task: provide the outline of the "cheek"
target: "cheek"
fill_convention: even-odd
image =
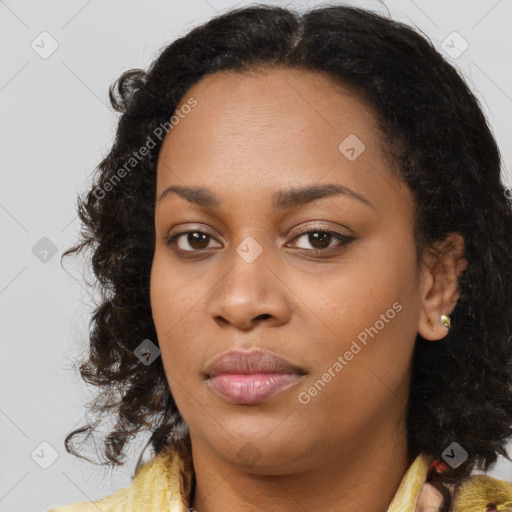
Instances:
[[[312,366],[314,370],[297,393],[297,403],[305,418],[312,416],[336,437],[346,438],[361,430],[363,425],[374,425],[406,401],[409,383],[409,370],[416,331],[407,316],[406,306],[399,301],[393,301],[393,297],[365,298],[364,294],[354,298],[350,306],[330,318],[328,339],[319,335],[318,344],[313,351]]]
[[[312,320],[316,315],[322,322],[317,322],[323,329],[325,335],[332,340],[329,344],[334,350],[342,350],[345,345],[360,335],[360,340],[364,342],[365,336],[369,338],[368,330],[380,338],[385,338],[396,345],[401,338],[409,339],[411,331],[415,331],[415,317],[418,307],[418,288],[416,282],[416,271],[415,254],[411,243],[407,243],[400,247],[383,239],[360,244],[358,251],[347,263],[331,270],[328,278],[312,280],[305,276],[296,276],[297,284],[296,289],[305,291],[301,295],[301,299],[309,304]]]
[[[314,401],[328,408],[328,403],[340,405],[339,414],[343,414],[344,407],[360,411],[374,407],[379,408],[379,402],[391,397],[395,389],[402,387],[407,376],[417,331],[419,304],[416,283],[416,269],[414,248],[411,243],[404,249],[385,243],[371,247],[365,247],[356,263],[350,267],[350,271],[340,271],[335,279],[330,282],[323,295],[304,280],[303,284],[312,312],[310,323],[318,315],[322,322],[316,322],[320,327],[311,359],[314,372],[303,389],[309,394],[309,385],[319,382],[311,391],[315,396]]]
[[[205,289],[196,291],[193,286],[185,287],[175,272],[168,272],[169,265],[162,265],[156,260],[152,269],[150,294],[153,319],[157,333],[165,375],[172,395],[180,414],[188,425],[201,425],[204,421],[204,415],[206,400],[197,392],[203,388],[202,378],[198,362],[200,355],[204,350],[204,336],[200,331],[201,322],[197,322],[197,312],[201,305],[201,299]]]
[[[152,315],[158,338],[163,364],[168,376],[177,375],[194,375],[197,371],[197,358],[192,357],[200,351],[201,338],[195,312],[201,307],[201,298],[204,294],[204,281],[202,286],[198,280],[190,279],[185,280],[183,276],[178,275],[166,261],[164,257],[156,255],[153,262],[150,284],[150,295]],[[196,368],[192,367],[195,360]]]

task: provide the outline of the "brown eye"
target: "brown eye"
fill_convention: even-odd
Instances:
[[[198,232],[190,232],[185,239],[189,246],[195,249],[205,249],[208,245],[209,240],[209,236],[204,233]]]
[[[308,234],[308,241],[314,248],[319,249],[323,249],[327,248],[330,244],[332,239],[332,234],[325,232],[316,232]]]
[[[306,242],[302,246],[298,246],[298,248],[306,250],[310,252],[327,252],[327,250],[338,248],[349,243],[355,239],[355,237],[343,235],[339,233],[326,230],[312,229],[308,231],[304,231],[293,239],[298,240],[302,239]],[[310,247],[306,247],[309,243]]]
[[[214,238],[202,231],[190,231],[177,234],[171,237],[167,240],[167,244],[176,246],[180,250],[186,252],[195,252],[207,249],[210,241]]]

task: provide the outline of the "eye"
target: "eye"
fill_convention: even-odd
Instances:
[[[312,248],[302,246],[298,248],[314,254],[329,254],[340,249],[342,246],[346,245],[355,239],[355,237],[344,235],[340,233],[320,227],[309,227],[309,229],[304,229],[296,236],[291,241],[304,239],[306,245],[310,244]],[[215,239],[209,234],[199,230],[181,232],[166,238],[166,243],[178,252],[185,253],[200,253],[212,248],[209,245],[211,241]],[[222,247],[222,245],[218,245],[215,247]]]
[[[309,252],[318,254],[323,253],[329,253],[346,245],[356,239],[352,236],[344,235],[340,233],[320,227],[313,227],[306,230],[301,230],[300,234],[291,241],[296,240],[304,239],[306,245],[298,248],[305,249]],[[308,243],[313,249],[307,247]]]
[[[180,233],[172,236],[167,239],[167,245],[174,246],[179,250],[185,252],[197,252],[208,249],[208,244],[214,238],[206,233],[198,230],[196,231],[189,231]]]

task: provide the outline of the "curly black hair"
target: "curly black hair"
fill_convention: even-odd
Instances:
[[[109,89],[111,106],[121,114],[113,147],[97,168],[92,187],[78,201],[78,213],[83,225],[79,242],[62,256],[88,249],[102,298],[91,319],[89,355],[79,366],[83,380],[101,389],[91,409],[102,416],[115,414],[116,423],[104,442],[105,464],[123,464],[125,446],[137,432],[151,432],[149,442],[156,454],[166,446],[182,419],[171,394],[160,357],[152,365],[143,365],[133,353],[145,338],[158,344],[149,301],[149,280],[155,241],[154,224],[157,161],[161,144],[187,91],[205,76],[225,69],[242,73],[260,68],[285,67],[312,71],[332,77],[374,111],[391,167],[413,192],[418,213],[415,223],[417,251],[444,239],[451,233],[459,233],[464,239],[464,258],[468,265],[459,278],[460,297],[452,315],[452,327],[442,343],[427,342],[418,334],[413,355],[406,425],[409,452],[439,458],[446,447],[456,440],[469,454],[465,464],[434,477],[442,483],[461,483],[476,466],[487,471],[500,454],[508,458],[504,447],[512,435],[512,364],[511,341],[512,313],[512,214],[501,175],[501,155],[479,103],[459,72],[435,48],[431,41],[409,26],[361,8],[327,5],[299,13],[286,8],[256,4],[219,15],[166,46],[147,69],[126,70]],[[95,424],[89,424],[68,434],[65,443],[68,452],[80,456],[69,444],[79,434],[93,435]],[[149,148],[143,158],[133,156],[141,147]]]

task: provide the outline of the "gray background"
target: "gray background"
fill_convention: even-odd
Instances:
[[[89,174],[107,153],[113,138],[117,116],[106,106],[108,87],[121,72],[133,67],[146,67],[161,47],[197,24],[233,6],[251,3],[225,0],[151,1],[118,0],[60,1],[0,0],[0,34],[1,62],[0,85],[0,151],[1,155],[0,220],[2,243],[0,266],[1,381],[0,386],[0,511],[34,512],[65,504],[103,497],[130,483],[136,457],[148,436],[140,438],[129,454],[128,464],[108,478],[94,466],[71,456],[64,450],[63,437],[84,420],[83,403],[93,396],[72,368],[72,362],[85,352],[87,339],[87,324],[92,308],[92,300],[82,283],[80,262],[68,258],[61,269],[59,257],[74,241],[79,228],[75,212],[75,195],[87,187]],[[510,184],[512,97],[511,35],[512,7],[511,0],[390,0],[384,2],[394,18],[420,28],[443,51],[442,43],[455,30],[470,45],[460,57],[447,57],[461,69],[485,109],[503,155],[506,181]],[[512,481],[512,464],[502,458],[490,475]],[[383,1],[351,2],[386,14]],[[51,50],[52,39],[39,35],[46,30],[59,46],[47,59],[39,54]],[[285,2],[301,8],[320,4],[312,2]],[[46,470],[39,466],[51,463],[54,449],[57,458]],[[33,40],[39,53],[31,47]]]

